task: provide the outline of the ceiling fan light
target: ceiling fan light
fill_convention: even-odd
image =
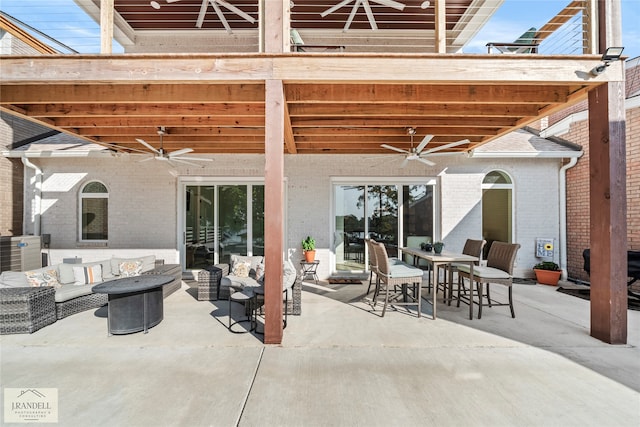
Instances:
[[[430,1],[427,0],[427,1],[422,2],[421,6],[420,4],[421,9],[427,9],[430,5]]]

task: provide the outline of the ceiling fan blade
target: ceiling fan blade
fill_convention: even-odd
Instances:
[[[199,13],[197,20],[196,25],[197,28],[201,28],[205,17],[208,6],[208,4],[209,0],[203,0]]]
[[[222,11],[218,5],[214,0],[210,0],[210,2],[216,13],[216,14],[220,20],[227,32],[227,33],[232,34],[232,32],[231,28]]]
[[[177,160],[175,159],[182,160],[187,160],[204,161],[208,162],[213,161],[213,159],[207,158],[189,157],[176,157],[170,156],[170,160]]]
[[[392,146],[386,144],[382,144],[381,147],[398,152],[408,154],[410,154],[410,152],[406,150],[405,150]]]
[[[406,5],[402,3],[392,0],[370,0],[381,5],[396,9],[396,10],[403,11]]]
[[[136,141],[142,144],[150,150],[159,155],[160,155],[160,151],[155,148],[142,139],[136,138]]]
[[[426,135],[418,146],[417,145],[416,152],[420,154],[425,147],[431,140],[433,137],[433,135]]]
[[[204,168],[204,165],[197,164],[192,162],[181,159],[176,158],[172,158],[167,160],[171,161],[169,162],[174,162],[181,163],[196,167],[200,167]]]
[[[349,3],[354,0],[344,0],[330,8],[324,11],[320,14],[323,18],[341,8]]]
[[[234,13],[241,17],[252,24],[255,23],[255,19],[246,13],[235,6],[225,1],[221,0],[212,0]]]
[[[369,22],[372,29],[372,30],[376,30],[378,29],[377,24],[376,22],[368,0],[362,0],[362,4]]]
[[[156,157],[154,156],[150,156],[152,157],[146,157],[138,161],[140,164],[140,162],[144,162],[152,160]]]
[[[185,149],[180,149],[169,153],[168,156],[171,157],[178,156],[189,153],[195,151],[191,148],[183,148]]]
[[[405,168],[409,161],[409,159],[407,156],[403,161],[400,166],[400,168]]]
[[[428,160],[421,157],[419,157],[415,160],[419,160],[418,161],[429,166],[434,166],[437,164],[433,162]]]
[[[421,154],[427,154],[448,149],[448,148],[452,148],[460,145],[467,144],[470,142],[467,138],[462,140],[446,144],[436,147],[433,148]]]

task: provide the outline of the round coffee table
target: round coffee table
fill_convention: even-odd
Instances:
[[[163,318],[163,299],[162,286],[172,282],[176,277],[169,275],[141,275],[113,280],[93,286],[92,291],[98,293],[108,294],[108,329],[109,335],[116,334],[127,334],[142,331],[147,334],[148,329],[160,323]]]

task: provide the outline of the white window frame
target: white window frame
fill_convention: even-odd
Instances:
[[[110,190],[108,186],[101,180],[92,179],[85,182],[81,187],[78,199],[78,241],[85,243],[104,243],[108,242],[108,237],[105,239],[83,239],[83,221],[82,212],[84,199],[95,199],[104,198],[109,199]],[[107,193],[84,193],[84,190],[88,185],[93,183],[98,183],[102,185],[106,188]],[[109,230],[109,214],[108,201],[107,204],[107,230]],[[109,231],[107,231],[107,236],[109,235]]]

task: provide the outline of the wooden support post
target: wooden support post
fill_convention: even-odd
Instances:
[[[627,339],[627,254],[626,189],[625,121],[624,98],[624,82],[610,82],[589,92],[589,148],[590,178],[590,228],[591,270],[590,274],[591,308],[591,336],[612,344],[625,344]]]
[[[447,53],[446,42],[447,44],[446,35],[446,0],[435,0],[434,3],[435,29],[435,41],[436,53]]]
[[[284,174],[283,170],[284,164],[284,96],[282,80],[266,80],[266,88],[265,171],[265,317],[265,331],[264,340],[265,344],[281,344],[283,332],[283,303],[282,292],[283,270],[283,217],[284,195],[283,184]]]
[[[591,336],[612,344],[625,344],[627,340],[627,248],[626,164],[625,95],[624,68],[621,77],[589,91],[589,154],[590,176],[590,228],[591,270],[590,274],[591,290]],[[619,3],[614,0],[603,0],[598,3],[599,38],[598,45],[601,54],[610,46],[619,46],[621,17]]]
[[[283,182],[284,178],[284,90],[282,81],[267,79],[265,83],[265,243],[265,325],[264,344],[281,344],[283,334],[283,300],[282,295],[284,226],[283,222],[284,196]],[[264,46],[266,52],[278,53],[283,51],[283,17],[285,9],[282,1],[266,0],[264,4]]]
[[[101,54],[112,54],[113,27],[114,23],[114,19],[113,15],[114,11],[114,0],[100,0],[100,18],[101,40]]]

